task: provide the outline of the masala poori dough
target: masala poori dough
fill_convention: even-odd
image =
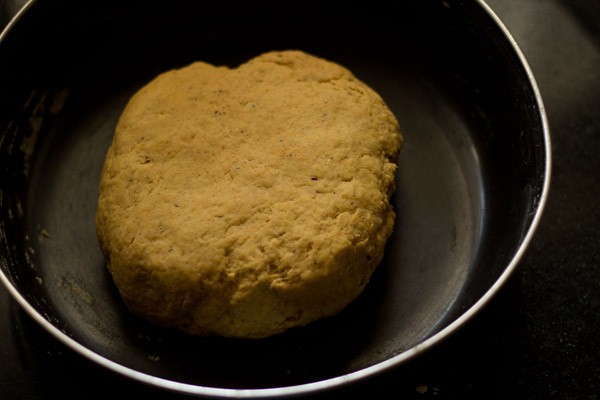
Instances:
[[[133,95],[121,116],[102,173],[96,219],[98,236],[112,277],[126,305],[134,313],[154,323],[180,329],[191,334],[261,339],[339,312],[361,293],[383,256],[386,241],[392,231],[395,215],[389,200],[394,188],[396,160],[402,140],[396,118],[379,96],[344,67],[299,51],[267,52],[234,69],[200,62],[161,74]]]

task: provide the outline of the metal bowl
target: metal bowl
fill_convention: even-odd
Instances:
[[[485,3],[447,0],[373,1],[351,7],[307,1],[293,9],[254,2],[215,4],[179,0],[170,2],[41,0],[29,2],[1,35],[0,40],[0,278],[17,302],[51,334],[80,354],[116,372],[145,383],[180,392],[223,397],[273,397],[303,394],[344,385],[372,376],[419,355],[454,332],[486,304],[512,273],[536,229],[548,191],[550,172],[550,141],[544,108],[534,78],[514,40]],[[126,310],[108,274],[96,238],[94,220],[100,171],[117,119],[130,95],[160,72],[198,60],[234,66],[267,50],[300,49],[345,65],[382,95],[400,122],[406,141],[399,160],[394,203],[398,219],[383,260],[363,294],[340,314],[262,341],[191,337],[138,320]]]

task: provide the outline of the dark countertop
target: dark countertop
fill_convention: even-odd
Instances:
[[[489,4],[506,24],[525,54],[536,77],[547,109],[553,146],[553,171],[550,195],[540,226],[524,258],[508,283],[484,310],[453,336],[422,356],[385,374],[345,389],[313,396],[324,399],[343,398],[356,394],[362,397],[391,399],[600,399],[600,3],[596,0],[488,0]],[[46,333],[10,297],[3,288],[0,292],[0,399],[99,399],[121,394],[152,399],[171,399],[188,398],[148,387],[128,380],[102,368],[74,353]],[[0,1],[0,25],[4,26],[24,0]]]

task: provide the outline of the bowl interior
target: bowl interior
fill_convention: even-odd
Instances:
[[[0,43],[0,79],[2,104],[0,154],[2,272],[32,307],[68,337],[104,358],[145,374],[198,386],[228,388],[270,388],[304,384],[347,375],[395,357],[440,332],[473,305],[503,273],[519,249],[536,213],[546,176],[543,125],[526,71],[503,34],[479,5],[448,1],[409,1],[391,5],[374,2],[350,10],[307,3],[291,17],[284,8],[264,10],[258,4],[242,5],[232,18],[225,7],[178,1],[160,5],[109,1],[90,7],[71,1],[39,2],[34,4]],[[398,219],[383,260],[363,294],[342,313],[268,339],[255,341],[191,337],[151,325],[132,316],[125,308],[107,272],[96,237],[94,219],[101,168],[117,120],[130,95],[158,73],[199,60],[233,67],[264,51],[297,48],[344,65],[381,94],[400,122],[406,141],[399,160],[394,203]]]

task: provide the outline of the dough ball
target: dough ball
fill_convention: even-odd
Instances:
[[[154,323],[176,328],[195,335],[216,335],[245,338],[263,338],[339,312],[361,293],[383,256],[385,243],[392,230],[396,216],[388,200],[394,189],[395,162],[402,141],[396,119],[379,96],[340,65],[297,51],[267,52],[234,69],[199,62],[161,74],[136,93],[130,100],[119,121],[102,173],[96,219],[99,240],[115,283],[130,311]]]

